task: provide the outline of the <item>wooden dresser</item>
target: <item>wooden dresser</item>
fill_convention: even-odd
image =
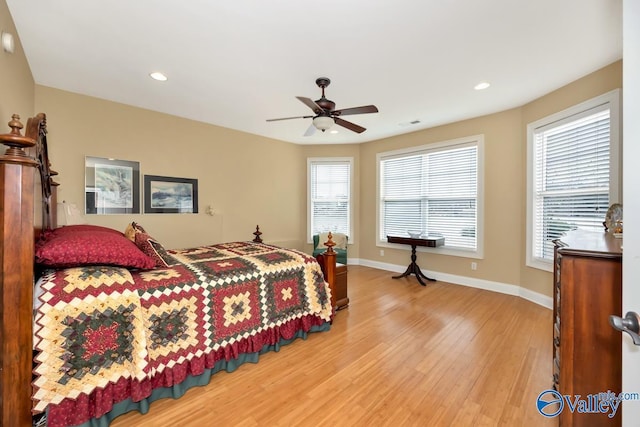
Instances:
[[[610,390],[616,393],[621,392],[622,372],[622,334],[611,327],[608,321],[609,315],[622,313],[622,239],[616,239],[611,233],[573,231],[555,242],[554,271],[553,373],[554,388],[563,395],[581,395],[583,399]],[[573,413],[566,405],[559,415],[559,426],[580,426],[621,425],[621,406],[612,420],[605,414]]]

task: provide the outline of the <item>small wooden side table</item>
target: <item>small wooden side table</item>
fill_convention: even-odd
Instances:
[[[349,301],[347,290],[347,273],[348,269],[347,265],[338,263],[336,265],[336,279],[335,290],[336,310],[340,310],[348,307]]]
[[[391,276],[395,279],[405,277],[409,275],[414,274],[421,285],[426,287],[426,283],[422,279],[426,279],[430,281],[435,281],[436,279],[427,277],[420,269],[416,262],[416,246],[432,247],[436,247],[444,245],[444,237],[430,237],[418,238],[394,236],[387,236],[387,241],[390,243],[403,244],[410,245],[412,249],[411,258],[411,262],[405,272],[397,276]]]

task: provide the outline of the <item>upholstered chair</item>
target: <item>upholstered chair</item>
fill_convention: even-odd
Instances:
[[[333,247],[336,254],[336,262],[342,264],[347,264],[347,250],[348,236],[342,233],[332,233],[332,240],[337,244]],[[328,240],[328,232],[322,233],[313,236],[313,255],[314,257],[326,251],[327,247],[323,245]]]

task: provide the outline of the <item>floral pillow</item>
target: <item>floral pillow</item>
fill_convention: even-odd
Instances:
[[[63,268],[90,265],[111,265],[128,268],[150,269],[155,267],[156,261],[148,256],[118,231],[104,227],[84,225],[64,227],[43,233],[35,248],[35,258],[37,263],[48,267]]]
[[[174,257],[170,255],[162,245],[156,240],[145,232],[139,232],[135,234],[135,245],[147,255],[155,260],[156,267],[162,268],[171,266],[176,264],[177,262]]]
[[[156,266],[160,268],[168,267],[176,264],[177,262],[156,239],[150,236],[142,226],[135,222],[131,222],[127,227],[124,234],[135,243],[137,247],[147,255],[155,260]]]

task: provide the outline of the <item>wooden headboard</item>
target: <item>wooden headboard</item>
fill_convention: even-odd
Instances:
[[[36,178],[39,182],[34,191],[37,193],[40,188],[41,204],[41,210],[36,209],[36,215],[35,220],[36,228],[36,232],[40,229],[54,229],[57,225],[56,211],[57,201],[57,188],[59,184],[54,181],[53,177],[59,174],[56,171],[52,170],[48,152],[46,117],[45,113],[40,113],[34,117],[27,120],[26,136],[35,139],[36,144],[29,154],[37,160],[39,173],[36,173]],[[37,218],[38,212],[41,212],[41,217]]]
[[[28,120],[27,135],[20,134],[23,126],[18,115],[14,115],[9,123],[10,133],[0,135],[0,142],[8,147],[0,159],[0,223],[1,231],[0,262],[2,266],[0,277],[0,319],[1,323],[0,352],[0,425],[31,426],[31,415],[32,327],[34,264],[34,244],[35,234],[34,207],[36,176],[39,170],[49,171],[46,144],[46,122],[44,113]],[[51,204],[51,185],[45,198]],[[46,176],[43,182],[51,183],[49,172],[45,172]],[[47,218],[48,226],[52,226],[52,218]]]

